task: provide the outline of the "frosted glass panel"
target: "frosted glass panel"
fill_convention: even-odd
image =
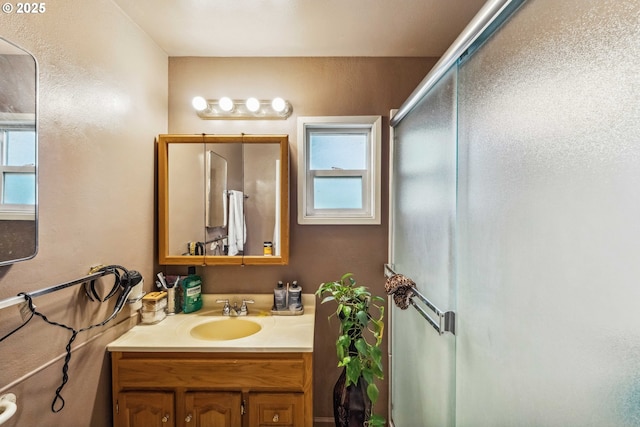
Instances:
[[[363,182],[362,177],[314,177],[314,209],[363,209],[362,194]]]
[[[16,204],[35,205],[35,173],[12,173],[8,172],[4,174],[4,195],[3,203],[8,204]]]
[[[309,132],[310,142],[309,148],[310,164],[310,169],[315,170],[349,169],[354,170],[362,170],[367,169],[367,158],[368,146],[367,142],[370,136],[367,132],[355,133],[343,133]]]
[[[640,426],[640,155],[640,2],[617,0],[529,0],[493,37],[462,65],[459,71],[459,208],[457,386],[457,424],[461,426]]]
[[[456,163],[455,92],[456,72],[453,68],[432,91],[395,129],[394,160],[393,255],[395,270],[413,279],[423,294],[442,310],[455,310],[455,265],[453,261],[455,229]],[[391,396],[393,421],[396,427],[434,426],[439,427],[453,426],[455,421],[455,338],[452,334],[439,335],[413,307],[402,311],[393,305],[391,310],[392,318]]]
[[[36,140],[35,131],[20,131],[11,130],[6,131],[7,143],[6,165],[13,166],[35,165],[36,161]],[[36,190],[30,190],[33,192]]]

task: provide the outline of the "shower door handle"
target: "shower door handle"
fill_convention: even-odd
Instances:
[[[445,332],[449,332],[455,335],[456,331],[455,312],[451,311],[443,311],[438,308],[414,287],[409,288],[412,295],[408,300],[409,304],[413,306],[418,311],[421,316],[425,318],[430,325],[442,336]],[[436,314],[437,320],[435,319],[413,300],[414,295],[431,310]],[[397,274],[389,264],[384,264],[384,271],[385,277],[389,278]]]

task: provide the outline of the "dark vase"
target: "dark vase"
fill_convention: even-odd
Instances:
[[[336,427],[363,427],[365,422],[369,419],[371,412],[371,402],[366,392],[366,383],[361,377],[356,384],[352,384],[346,387],[346,368],[344,368],[334,387],[333,399],[335,423]]]

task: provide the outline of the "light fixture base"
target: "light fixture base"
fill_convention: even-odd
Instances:
[[[251,111],[247,106],[246,100],[242,99],[232,99],[233,105],[230,111],[226,111],[220,107],[220,99],[210,99],[206,100],[208,106],[202,110],[196,110],[197,115],[202,119],[209,120],[284,120],[291,116],[293,109],[290,102],[277,97],[278,103],[271,100],[258,100],[259,105],[256,111]],[[280,112],[275,108],[281,108]]]

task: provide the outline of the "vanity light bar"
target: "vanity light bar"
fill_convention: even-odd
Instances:
[[[198,96],[193,98],[192,105],[199,117],[203,119],[239,119],[243,120],[252,119],[287,119],[291,114],[293,109],[289,101],[283,99],[278,97],[271,100],[258,100],[257,98],[239,99],[233,99],[226,97],[218,99],[208,99]]]

